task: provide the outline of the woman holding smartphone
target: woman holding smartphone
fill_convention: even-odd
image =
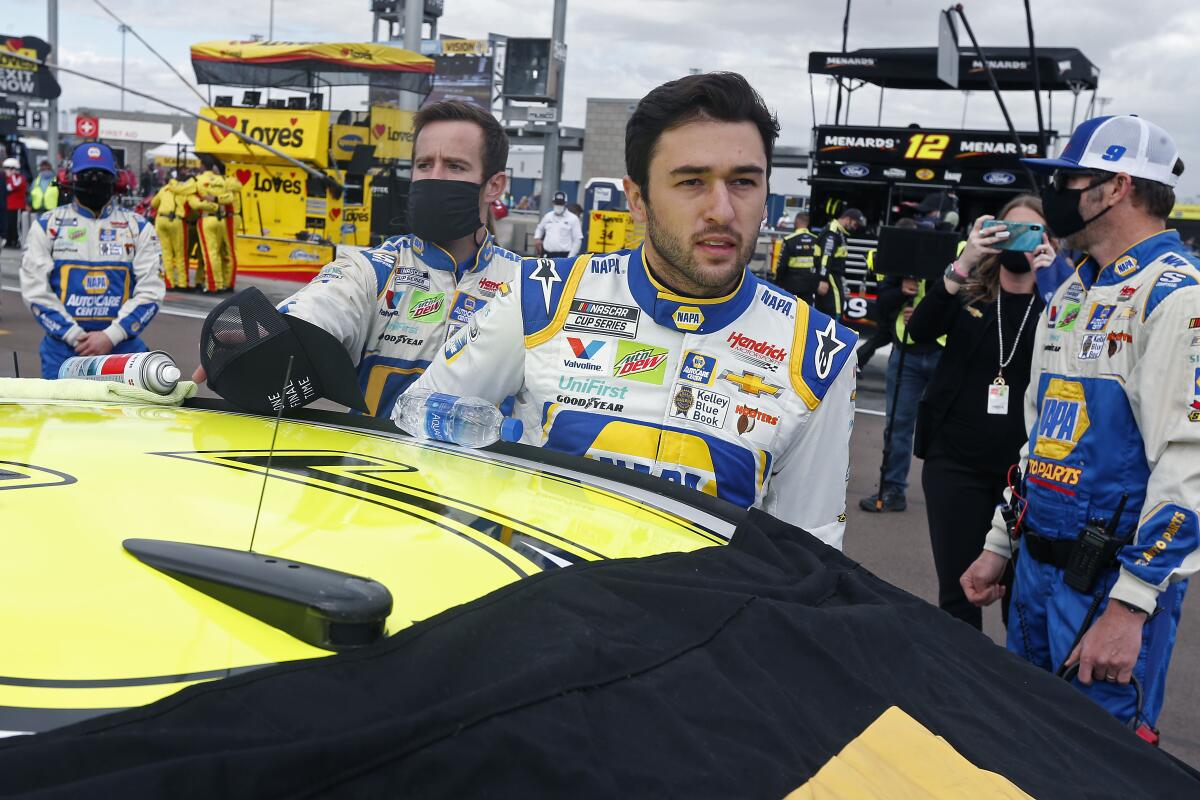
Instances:
[[[1039,197],[1021,194],[1003,207],[995,224],[986,214],[975,221],[961,255],[947,269],[942,281],[931,281],[928,295],[913,313],[907,328],[915,341],[931,341],[946,334],[944,353],[922,400],[918,416],[915,454],[925,459],[922,477],[934,560],[939,585],[939,607],[982,630],[982,611],[966,600],[958,579],[978,554],[995,509],[1027,435],[1022,401],[1029,379],[1035,331],[1044,305],[1036,290],[1033,270],[1052,264],[1057,256],[1044,232],[1045,222]],[[1002,609],[1007,621],[1007,595]],[[1011,249],[1010,242],[1025,249]]]

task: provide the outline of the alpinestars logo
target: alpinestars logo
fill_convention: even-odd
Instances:
[[[777,371],[780,365],[786,361],[788,354],[787,349],[770,343],[754,339],[737,332],[733,332],[727,337],[727,342],[737,358],[772,372]]]
[[[830,319],[825,329],[817,332],[818,346],[814,356],[814,365],[817,378],[823,380],[828,377],[832,369],[836,355],[848,345],[837,338],[835,322]]]

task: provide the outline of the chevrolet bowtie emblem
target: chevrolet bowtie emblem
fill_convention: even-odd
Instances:
[[[765,394],[775,398],[783,388],[766,382],[760,377],[744,370],[740,375],[728,370],[724,370],[720,376],[721,379],[736,385],[741,392],[756,397]]]

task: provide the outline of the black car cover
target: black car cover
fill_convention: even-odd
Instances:
[[[1200,781],[1188,768],[1145,743],[1065,682],[1024,663],[964,624],[878,578],[800,530],[753,511],[728,545],[685,554],[581,565],[525,579],[412,627],[370,650],[274,667],[185,690],[158,703],[43,734],[0,742],[0,793],[33,793],[39,797],[671,797],[770,798],[844,795],[848,786],[880,796],[1009,797],[1200,797]],[[402,609],[404,587],[390,587]]]

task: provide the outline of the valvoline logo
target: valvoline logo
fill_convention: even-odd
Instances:
[[[1078,382],[1052,378],[1044,395],[1036,427],[1037,436],[1033,454],[1046,458],[1061,461],[1070,455],[1090,425],[1083,386]]]
[[[600,351],[604,344],[602,340],[593,340],[585,346],[581,339],[573,337],[567,337],[567,341],[577,359],[590,360]]]

